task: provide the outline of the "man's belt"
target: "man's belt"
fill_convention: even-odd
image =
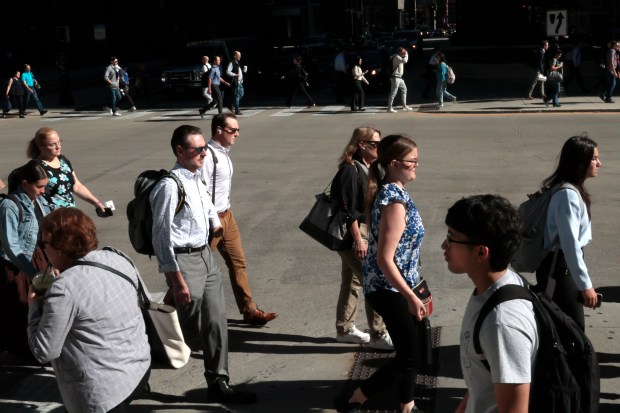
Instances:
[[[204,245],[200,247],[179,247],[173,248],[174,252],[177,254],[189,254],[191,253],[203,251],[206,247],[206,245]]]

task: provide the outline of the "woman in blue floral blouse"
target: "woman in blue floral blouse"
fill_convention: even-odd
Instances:
[[[105,206],[92,194],[88,188],[79,181],[75,173],[69,160],[61,154],[61,140],[57,131],[48,127],[44,127],[39,129],[29,143],[27,154],[29,158],[39,160],[47,173],[49,178],[45,193],[43,197],[50,211],[61,207],[76,207],[73,193],[83,200],[90,203],[103,212],[105,211]]]
[[[369,168],[369,179],[368,198],[370,233],[367,257],[363,264],[364,282],[364,294],[372,306],[383,318],[396,350],[396,356],[387,364],[379,369],[348,396],[344,395],[335,399],[336,408],[340,412],[349,412],[358,409],[367,400],[398,381],[398,395],[402,413],[419,411],[415,405],[414,396],[417,369],[416,362],[416,330],[418,324],[426,314],[424,305],[411,290],[420,281],[419,266],[420,248],[424,232],[424,228],[417,208],[404,187],[406,183],[415,180],[418,163],[418,151],[416,143],[406,135],[389,135],[378,144],[377,159]]]

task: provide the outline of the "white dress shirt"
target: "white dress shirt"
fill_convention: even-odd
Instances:
[[[201,169],[193,173],[176,163],[171,172],[179,178],[185,190],[185,203],[182,209],[175,215],[175,211],[178,204],[178,188],[176,182],[172,179],[163,179],[157,183],[151,193],[149,198],[153,214],[152,242],[161,273],[179,271],[178,264],[175,257],[174,248],[181,247],[201,247],[208,244],[209,226],[209,220],[214,228],[221,226],[216,210],[213,205],[202,177]]]
[[[232,187],[233,166],[229,156],[230,147],[225,148],[212,139],[208,142],[208,146],[212,148],[218,161],[215,168],[216,172],[215,181],[215,207],[218,212],[223,212],[231,207],[230,199],[231,185]],[[207,185],[207,191],[211,201],[213,194],[213,178],[214,164],[211,152],[209,151],[205,160],[202,171],[203,176]]]

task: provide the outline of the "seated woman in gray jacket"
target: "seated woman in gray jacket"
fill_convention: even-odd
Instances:
[[[145,330],[144,320],[138,304],[138,294],[136,287],[141,279],[132,262],[119,253],[109,250],[96,250],[98,244],[94,221],[77,208],[61,208],[55,210],[43,219],[41,225],[41,243],[51,263],[62,272],[51,284],[43,297],[37,296],[31,287],[29,294],[29,317],[28,336],[30,348],[37,360],[42,363],[51,362],[65,407],[71,413],[108,412],[125,412],[127,404],[147,386],[150,370],[150,349]],[[79,264],[84,260],[99,263],[118,270],[131,279],[132,283],[116,274],[101,268]]]

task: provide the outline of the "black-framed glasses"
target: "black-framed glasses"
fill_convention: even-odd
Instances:
[[[417,159],[410,160],[404,159],[397,159],[397,161],[404,163],[410,166],[418,166],[419,164],[419,160]]]
[[[182,148],[189,149],[195,151],[196,155],[200,155],[203,151],[205,152],[208,150],[206,144],[205,146],[193,147],[189,146],[185,146]]]
[[[455,244],[470,245],[481,245],[481,243],[477,242],[469,241],[453,240],[451,237],[451,235],[449,231],[446,236],[446,241],[448,246],[453,243]]]
[[[377,148],[379,143],[379,141],[367,140],[360,141],[368,145],[372,148]]]
[[[239,128],[234,128],[227,127],[223,128],[223,130],[230,134],[233,134],[241,131],[240,130]]]

